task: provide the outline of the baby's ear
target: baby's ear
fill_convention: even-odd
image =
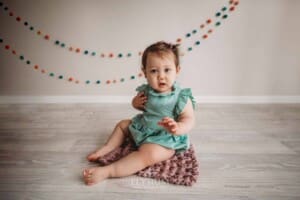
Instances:
[[[141,69],[145,77],[146,77],[146,71],[145,67],[142,67]]]
[[[179,65],[176,67],[176,73],[178,74],[180,72],[181,68]]]

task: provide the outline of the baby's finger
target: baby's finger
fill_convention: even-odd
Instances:
[[[175,120],[172,118],[166,117],[165,120],[167,122],[173,122]]]
[[[167,126],[171,126],[169,125],[173,122],[168,119],[166,119],[162,122]]]
[[[175,126],[176,124],[176,122],[174,121],[169,121],[168,124],[170,126]]]
[[[166,123],[170,121],[170,118],[168,117],[163,117],[165,118],[162,118],[161,122],[162,120],[165,124]]]
[[[146,96],[144,92],[140,92],[138,95],[141,97],[142,97]]]
[[[145,98],[141,99],[142,102],[146,102],[147,100],[147,98]]]
[[[163,121],[159,121],[158,124],[159,125],[163,127],[166,127],[166,125]]]

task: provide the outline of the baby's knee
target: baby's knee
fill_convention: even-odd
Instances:
[[[131,120],[120,120],[122,121],[118,122],[117,126],[121,128],[121,129],[125,129],[128,128],[129,124],[130,124]]]
[[[128,128],[131,122],[131,120],[123,120],[119,122],[118,123],[116,126],[116,128],[122,129],[121,130],[126,136],[128,133]]]
[[[146,165],[149,166],[162,161],[169,159],[173,155],[175,151],[171,150],[167,150],[163,148],[165,147],[158,147],[158,149],[156,145],[148,144],[150,145],[144,144],[139,148],[139,152],[142,153],[143,157],[143,160]]]

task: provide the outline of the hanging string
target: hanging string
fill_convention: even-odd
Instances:
[[[71,45],[66,44],[66,43],[59,39],[51,38],[50,34],[42,32],[41,30],[27,21],[23,21],[21,17],[17,15],[5,5],[0,1],[0,10],[7,13],[11,17],[15,17],[16,21],[25,26],[29,30],[45,40],[50,42],[59,47],[80,55],[102,58],[116,58],[120,59],[125,58],[130,58],[136,55],[141,56],[143,52],[141,51],[135,51],[136,53],[129,51],[124,53],[108,52],[102,51],[104,52],[98,52],[94,50],[89,50],[86,48],[78,47]],[[213,32],[215,28],[219,27],[222,23],[222,21],[228,18],[228,12],[232,12],[236,9],[234,8],[239,5],[239,0],[231,0],[227,3],[229,3],[229,8],[225,6],[218,10],[214,16],[215,17],[208,18],[205,22],[200,24],[200,26],[187,33],[183,36],[176,39],[176,43],[183,45],[186,40],[190,39],[195,36],[202,34],[201,37],[194,41],[194,45],[188,47],[183,50],[182,54],[192,51],[193,49],[201,44],[201,40],[207,39]],[[207,31],[204,29],[208,29]]]
[[[0,45],[3,45],[5,50],[13,54],[17,58],[29,66],[34,70],[50,77],[58,80],[62,80],[77,84],[94,85],[107,85],[119,83],[122,83],[129,80],[135,80],[144,75],[140,72],[134,75],[130,75],[126,77],[121,77],[116,79],[112,79],[100,80],[101,79],[93,80],[82,80],[78,79],[73,76],[69,75],[65,75],[46,70],[47,69],[43,68],[36,64],[32,64],[31,60],[26,58],[23,54],[18,54],[16,50],[12,48],[9,44],[4,44],[3,38],[0,38]],[[194,29],[190,33],[186,33],[184,38],[177,38],[176,42],[183,45],[186,40],[190,39],[200,33],[205,31],[205,33],[202,33],[201,37],[195,40],[192,46],[186,47],[186,52],[190,52],[196,47],[200,46],[202,40],[206,40],[213,33],[215,28],[219,27],[221,25],[222,21],[228,18],[229,14],[228,12],[233,12],[239,4],[239,0],[229,0],[229,8],[225,6],[221,9],[215,13],[214,18],[209,18],[203,23],[199,26],[200,30]],[[67,46],[65,43],[55,40],[55,45],[65,48],[72,52],[75,52],[79,54],[83,52],[84,55],[96,56],[98,54],[95,52],[91,52],[87,50],[82,51],[80,48],[76,48],[71,46]],[[101,58],[109,57],[107,58],[116,58],[130,57],[134,54],[128,52],[126,56],[120,53],[116,55],[113,53],[106,54],[102,53],[100,55]],[[6,6],[0,1],[0,10],[2,10],[9,13],[9,16],[13,17],[16,15]],[[53,41],[49,34],[43,34],[39,29],[36,32],[38,36],[42,36],[45,40],[49,41]],[[34,27],[29,25],[29,23],[25,21],[23,26],[28,26],[30,31],[35,31]],[[17,16],[15,21],[22,22],[21,17]],[[143,52],[139,51],[138,55],[141,56]]]
[[[39,72],[42,74],[58,80],[63,80],[68,82],[77,84],[94,85],[109,85],[118,83],[122,83],[131,80],[135,80],[138,78],[144,77],[143,76],[142,72],[135,74],[118,78],[117,79],[113,79],[99,80],[101,79],[93,80],[89,79],[85,80],[81,80],[71,75],[66,75],[58,73],[51,71],[49,71],[46,69],[37,64],[33,64],[33,62],[25,57],[24,54],[18,53],[17,52],[12,46],[8,44],[4,44],[4,40],[0,37],[0,45],[3,46],[6,51],[12,54],[18,59],[37,72]]]

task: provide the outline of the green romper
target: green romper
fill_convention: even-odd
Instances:
[[[190,144],[188,134],[174,135],[168,132],[163,127],[158,125],[158,123],[162,118],[167,117],[177,119],[186,105],[188,99],[190,99],[193,105],[193,108],[195,108],[195,103],[194,99],[192,95],[191,89],[181,89],[177,83],[175,83],[171,92],[162,94],[154,91],[148,84],[144,84],[140,86],[136,89],[139,93],[143,91],[147,98],[147,102],[145,106],[145,111],[141,114],[136,115],[132,120],[132,122],[129,127],[130,132],[137,146],[146,143],[153,143],[158,144],[167,148],[173,149],[177,152],[183,151],[189,148]]]

